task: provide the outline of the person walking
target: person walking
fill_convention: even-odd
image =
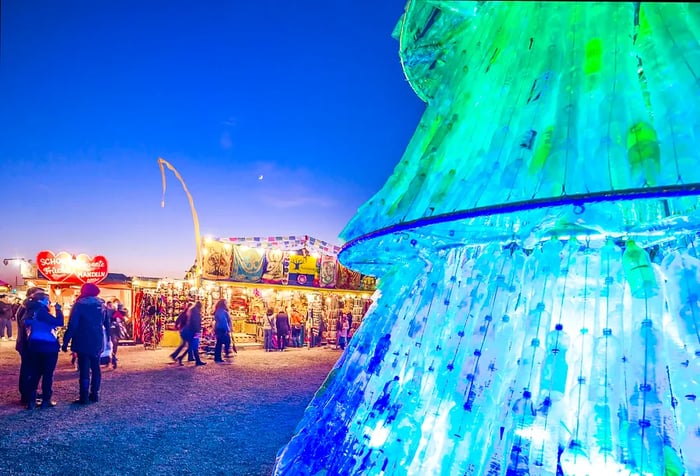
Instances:
[[[175,351],[170,354],[170,358],[175,362],[178,362],[178,358],[181,352],[188,347],[188,343],[190,339],[187,330],[187,323],[188,319],[189,311],[193,304],[187,303],[182,310],[175,321],[175,327],[179,332],[181,339],[180,345],[176,349]]]
[[[62,348],[63,352],[67,352],[69,344],[71,344],[71,350],[77,353],[79,376],[79,398],[73,403],[82,404],[99,401],[99,393],[101,381],[100,355],[104,347],[106,336],[109,331],[109,324],[102,300],[97,297],[101,291],[94,283],[86,283],[81,288],[80,295],[72,307],[66,332],[64,336]]]
[[[54,372],[57,364],[60,346],[55,328],[64,326],[64,317],[59,303],[55,305],[56,317],[49,312],[49,294],[43,293],[35,293],[33,298],[27,305],[27,317],[24,321],[25,327],[29,330],[27,341],[27,354],[30,370],[28,387],[29,391],[27,409],[31,410],[36,407],[37,389],[40,378],[42,382],[42,408],[51,408],[57,405],[51,398],[53,393],[52,388]]]
[[[287,340],[290,330],[290,326],[289,317],[283,308],[279,310],[279,311],[276,317],[276,328],[277,332],[278,348],[280,351],[284,351],[286,346]]]
[[[15,314],[15,319],[17,323],[17,337],[15,343],[15,350],[19,353],[20,359],[20,364],[18,384],[20,395],[20,403],[23,405],[28,405],[31,392],[29,387],[30,373],[30,367],[28,354],[27,337],[27,333],[24,322],[26,317],[32,317],[27,315],[27,306],[36,294],[45,292],[41,287],[31,287],[26,292],[26,298],[19,306]]]
[[[276,331],[276,319],[273,317],[274,313],[272,309],[268,309],[265,316],[262,319],[264,348],[266,352],[271,352],[274,350],[273,339],[273,335]]]
[[[214,353],[214,362],[223,362],[221,353],[222,351],[222,347],[224,347],[226,357],[230,359],[231,353],[231,333],[232,325],[230,316],[228,310],[227,304],[225,299],[220,299],[215,306],[214,315],[214,332],[216,337],[216,341]]]
[[[8,300],[8,296],[3,293],[0,297],[0,339],[4,341],[12,338],[12,319],[13,315],[12,310],[12,304]]]
[[[189,310],[185,333],[188,339],[188,351],[191,351],[195,360],[195,365],[198,366],[206,365],[206,363],[201,360],[199,353],[199,343],[201,335],[202,327],[201,323],[202,321],[201,311],[202,305],[201,301],[197,301]],[[178,357],[176,357],[180,365],[183,365],[182,360],[185,354],[184,353]]]

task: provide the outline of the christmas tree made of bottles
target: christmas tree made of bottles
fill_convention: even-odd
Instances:
[[[291,441],[278,453],[276,475],[700,475],[700,328],[700,261],[697,257],[700,183],[700,5],[692,4],[536,2],[463,2],[410,0],[395,32],[406,77],[428,107],[404,155],[384,187],[361,208],[342,233],[347,242],[339,257],[345,265],[380,278],[376,300],[357,334],[311,402]]]

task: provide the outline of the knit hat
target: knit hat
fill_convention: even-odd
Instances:
[[[99,296],[100,290],[96,284],[92,283],[85,283],[81,288],[79,299],[86,297],[94,297]]]
[[[35,293],[40,292],[45,292],[45,290],[43,288],[39,287],[30,287],[26,292],[26,296],[27,298],[31,298]]]

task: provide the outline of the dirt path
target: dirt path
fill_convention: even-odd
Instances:
[[[20,406],[17,388],[19,359],[12,342],[0,342],[0,475],[43,475],[66,474],[79,475],[174,474],[269,475],[277,452],[289,439],[306,406],[340,355],[339,351],[324,348],[300,349],[269,353],[259,350],[240,351],[231,364],[217,364],[207,359],[208,365],[195,368],[191,363],[183,368],[168,362],[168,353],[173,349],[145,350],[141,347],[120,347],[120,368],[104,370],[100,403],[82,406],[70,403],[77,397],[77,373],[70,363],[70,354],[60,354],[54,386],[55,408],[29,411]]]

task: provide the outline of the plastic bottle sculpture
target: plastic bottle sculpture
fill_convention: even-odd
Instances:
[[[689,475],[700,474],[700,263],[696,249],[700,218],[700,5],[690,3],[466,2],[410,1],[395,31],[406,78],[428,107],[405,153],[383,188],[360,209],[342,233],[347,242],[339,257],[347,266],[380,277],[377,298],[358,332],[310,404],[291,441],[278,453],[276,475]]]

